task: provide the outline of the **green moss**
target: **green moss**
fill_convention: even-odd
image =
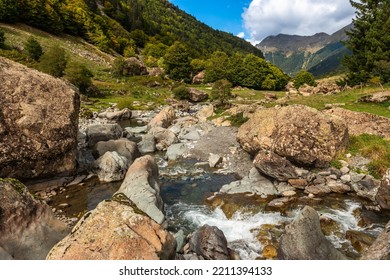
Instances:
[[[147,216],[147,214],[138,208],[135,203],[128,198],[125,194],[121,193],[117,193],[113,195],[112,200],[124,205],[126,205],[132,207],[135,213],[138,214],[145,216]]]
[[[349,152],[354,155],[359,154],[372,160],[367,166],[371,175],[378,179],[382,177],[386,171],[390,166],[390,140],[386,140],[379,136],[367,134],[363,134],[359,136],[351,136],[350,141]]]
[[[13,178],[0,178],[0,182],[9,183],[19,194],[23,194],[25,192],[26,188],[26,186],[18,180]]]
[[[338,169],[342,168],[342,165],[340,161],[336,159],[337,160],[332,160],[330,163],[331,166]]]

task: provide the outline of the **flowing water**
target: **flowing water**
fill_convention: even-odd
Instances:
[[[254,259],[262,257],[263,241],[259,236],[266,234],[269,239],[275,241],[280,237],[286,224],[290,223],[303,205],[294,204],[285,212],[270,211],[265,207],[268,200],[245,196],[238,200],[238,210],[228,217],[220,207],[211,207],[206,201],[223,186],[237,179],[233,174],[218,174],[216,169],[210,169],[207,163],[201,163],[194,160],[186,159],[179,160],[173,163],[168,163],[161,152],[154,155],[159,168],[161,188],[161,195],[165,204],[165,210],[169,231],[176,232],[181,229],[188,235],[203,225],[215,226],[224,232],[230,248],[234,249],[239,255],[241,259]],[[312,206],[323,216],[328,218],[337,223],[336,229],[326,237],[338,248],[352,258],[359,258],[358,254],[346,238],[346,232],[350,230],[362,231],[372,236],[377,236],[390,217],[385,215],[363,210],[362,201],[356,197],[343,195],[330,194],[323,198],[320,204]],[[109,199],[120,188],[121,182],[111,183],[101,183],[95,177],[80,184],[66,187],[64,191],[52,197],[49,204],[57,210],[59,214],[64,215],[76,221],[82,214],[95,208],[97,204],[105,199]],[[143,125],[142,121],[133,121],[121,123],[122,127]]]
[[[170,166],[161,154],[156,154],[155,157],[160,171],[161,195],[165,204],[165,209],[170,231],[175,232],[181,229],[187,234],[206,224],[217,227],[223,231],[227,239],[230,248],[234,249],[239,255],[241,259],[255,259],[261,257],[263,246],[259,240],[258,236],[262,226],[271,226],[273,234],[280,235],[285,225],[291,222],[302,205],[296,205],[286,212],[266,211],[265,203],[261,204],[254,199],[252,203],[243,202],[242,207],[229,218],[225,214],[219,207],[214,209],[206,205],[205,201],[224,185],[237,179],[234,175],[219,174],[205,164],[186,159],[178,161]],[[345,233],[349,230],[355,230],[362,231],[373,236],[377,236],[389,217],[380,217],[382,216],[365,210],[365,214],[371,221],[370,226],[364,228],[359,225],[360,217],[357,212],[362,212],[362,203],[357,197],[336,195],[328,195],[320,204],[312,206],[321,214],[335,221],[340,227],[327,238],[337,247],[350,256],[357,258],[359,255],[345,238]],[[105,199],[109,199],[119,187],[122,182],[112,183],[101,183],[95,179],[91,179],[81,184],[67,187],[66,191],[53,197],[50,203],[53,207],[60,209],[59,205],[66,203],[71,206],[60,210],[69,217],[79,217],[86,211],[94,209],[99,202]]]

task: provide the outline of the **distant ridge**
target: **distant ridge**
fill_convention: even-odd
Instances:
[[[262,51],[266,59],[279,67],[289,75],[293,75],[303,69],[313,73],[315,76],[325,75],[329,73],[338,71],[342,69],[341,60],[349,51],[341,42],[348,38],[346,31],[351,29],[353,25],[351,24],[330,35],[324,32],[315,34],[311,36],[290,35],[282,34],[267,37],[260,43],[256,47]]]

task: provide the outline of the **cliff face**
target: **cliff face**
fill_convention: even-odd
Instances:
[[[0,57],[0,177],[31,178],[37,178],[72,173],[76,167],[79,101],[79,95],[76,89],[63,81]]]

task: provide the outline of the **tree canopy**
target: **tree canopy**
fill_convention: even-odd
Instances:
[[[361,0],[359,1],[350,1],[353,7],[356,8],[356,17],[353,21],[354,27],[351,31],[347,32],[349,38],[345,43],[348,48],[352,51],[352,54],[346,57],[343,64],[348,68],[349,72],[347,76],[347,82],[351,85],[355,85],[361,83],[365,83],[375,77],[379,77],[382,83],[386,83],[390,81],[390,16],[390,0],[381,1],[375,0]]]

